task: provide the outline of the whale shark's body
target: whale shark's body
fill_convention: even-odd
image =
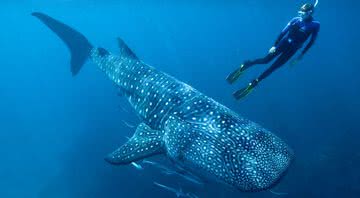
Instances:
[[[293,158],[293,154],[290,148],[280,139],[269,131],[254,123],[241,117],[229,109],[184,83],[140,61],[121,39],[119,38],[120,54],[112,54],[102,48],[96,48],[91,45],[84,36],[68,26],[46,15],[39,13],[32,13],[57,34],[67,45],[72,53],[71,66],[72,74],[76,75],[87,59],[91,59],[123,93],[143,121],[137,128],[135,133],[129,141],[109,155],[104,159],[113,164],[128,164],[153,155],[164,154],[178,165],[199,175],[215,179],[237,188],[242,191],[257,191],[267,189],[273,186],[287,170]]]

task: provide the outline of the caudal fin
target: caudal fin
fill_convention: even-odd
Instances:
[[[88,58],[93,47],[87,39],[80,33],[67,25],[48,16],[42,13],[35,12],[31,14],[38,18],[58,36],[62,39],[69,49],[71,53],[71,71],[74,77],[79,71]]]

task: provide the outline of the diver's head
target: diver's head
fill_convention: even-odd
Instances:
[[[298,12],[299,16],[304,20],[308,20],[312,18],[312,14],[314,13],[315,7],[314,5],[310,3],[307,3],[303,5]]]

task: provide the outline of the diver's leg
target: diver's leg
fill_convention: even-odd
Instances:
[[[267,77],[273,72],[277,69],[281,67],[283,65],[296,53],[297,49],[290,49],[290,50],[285,52],[281,54],[277,60],[272,64],[270,68],[269,68],[264,72],[257,78],[251,82],[250,82],[248,86],[244,88],[237,91],[233,94],[236,99],[238,100],[244,97],[250,93],[258,84],[259,82],[263,80]]]
[[[229,82],[227,83],[233,84],[240,76],[245,70],[254,65],[259,64],[266,64],[268,63],[276,57],[279,54],[275,52],[276,53],[270,53],[264,57],[262,58],[257,59],[252,61],[246,61],[237,69],[231,73],[230,73],[226,79]]]
[[[268,53],[265,57],[256,59],[254,60],[250,60],[246,61],[243,63],[244,67],[244,69],[248,69],[250,67],[254,65],[261,64],[267,64],[271,61],[278,55],[280,54],[276,52],[272,53]]]
[[[259,82],[263,80],[269,76],[269,75],[282,66],[295,54],[297,50],[293,49],[292,49],[288,51],[283,53],[271,66],[271,67],[264,71],[257,79],[258,83]]]

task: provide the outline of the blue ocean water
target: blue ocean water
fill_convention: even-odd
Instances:
[[[287,142],[295,150],[296,158],[288,173],[272,191],[288,193],[282,197],[360,197],[360,154],[359,145],[360,80],[358,76],[360,61],[358,54],[360,28],[358,9],[360,1],[321,1],[314,17],[321,22],[321,31],[316,44],[299,64],[292,67],[286,65],[263,82],[251,95],[239,102],[231,98],[231,93],[264,70],[266,66],[258,66],[250,70],[236,85],[230,86],[224,81],[225,77],[245,59],[263,56],[272,45],[279,32],[288,21],[296,15],[298,7],[305,1],[267,1],[263,0],[215,1],[112,1],[86,0],[20,1],[0,1],[0,61],[2,70],[0,74],[0,155],[0,197],[43,197],[175,197],[175,195],[153,185],[154,181],[176,187],[181,186],[184,191],[193,193],[201,197],[279,197],[269,191],[254,193],[242,193],[234,189],[209,183],[202,187],[195,186],[179,178],[164,175],[157,169],[147,166],[142,172],[130,166],[111,166],[103,160],[104,156],[125,142],[127,136],[131,136],[135,130],[125,125],[123,121],[136,125],[140,122],[123,97],[119,97],[112,83],[91,63],[86,64],[77,77],[71,77],[69,65],[69,52],[61,41],[41,23],[30,15],[34,10],[44,12],[80,30],[95,44],[114,52],[119,51],[115,37],[122,37],[143,61],[185,82],[244,116],[269,129]],[[154,159],[162,162],[161,156]]]

